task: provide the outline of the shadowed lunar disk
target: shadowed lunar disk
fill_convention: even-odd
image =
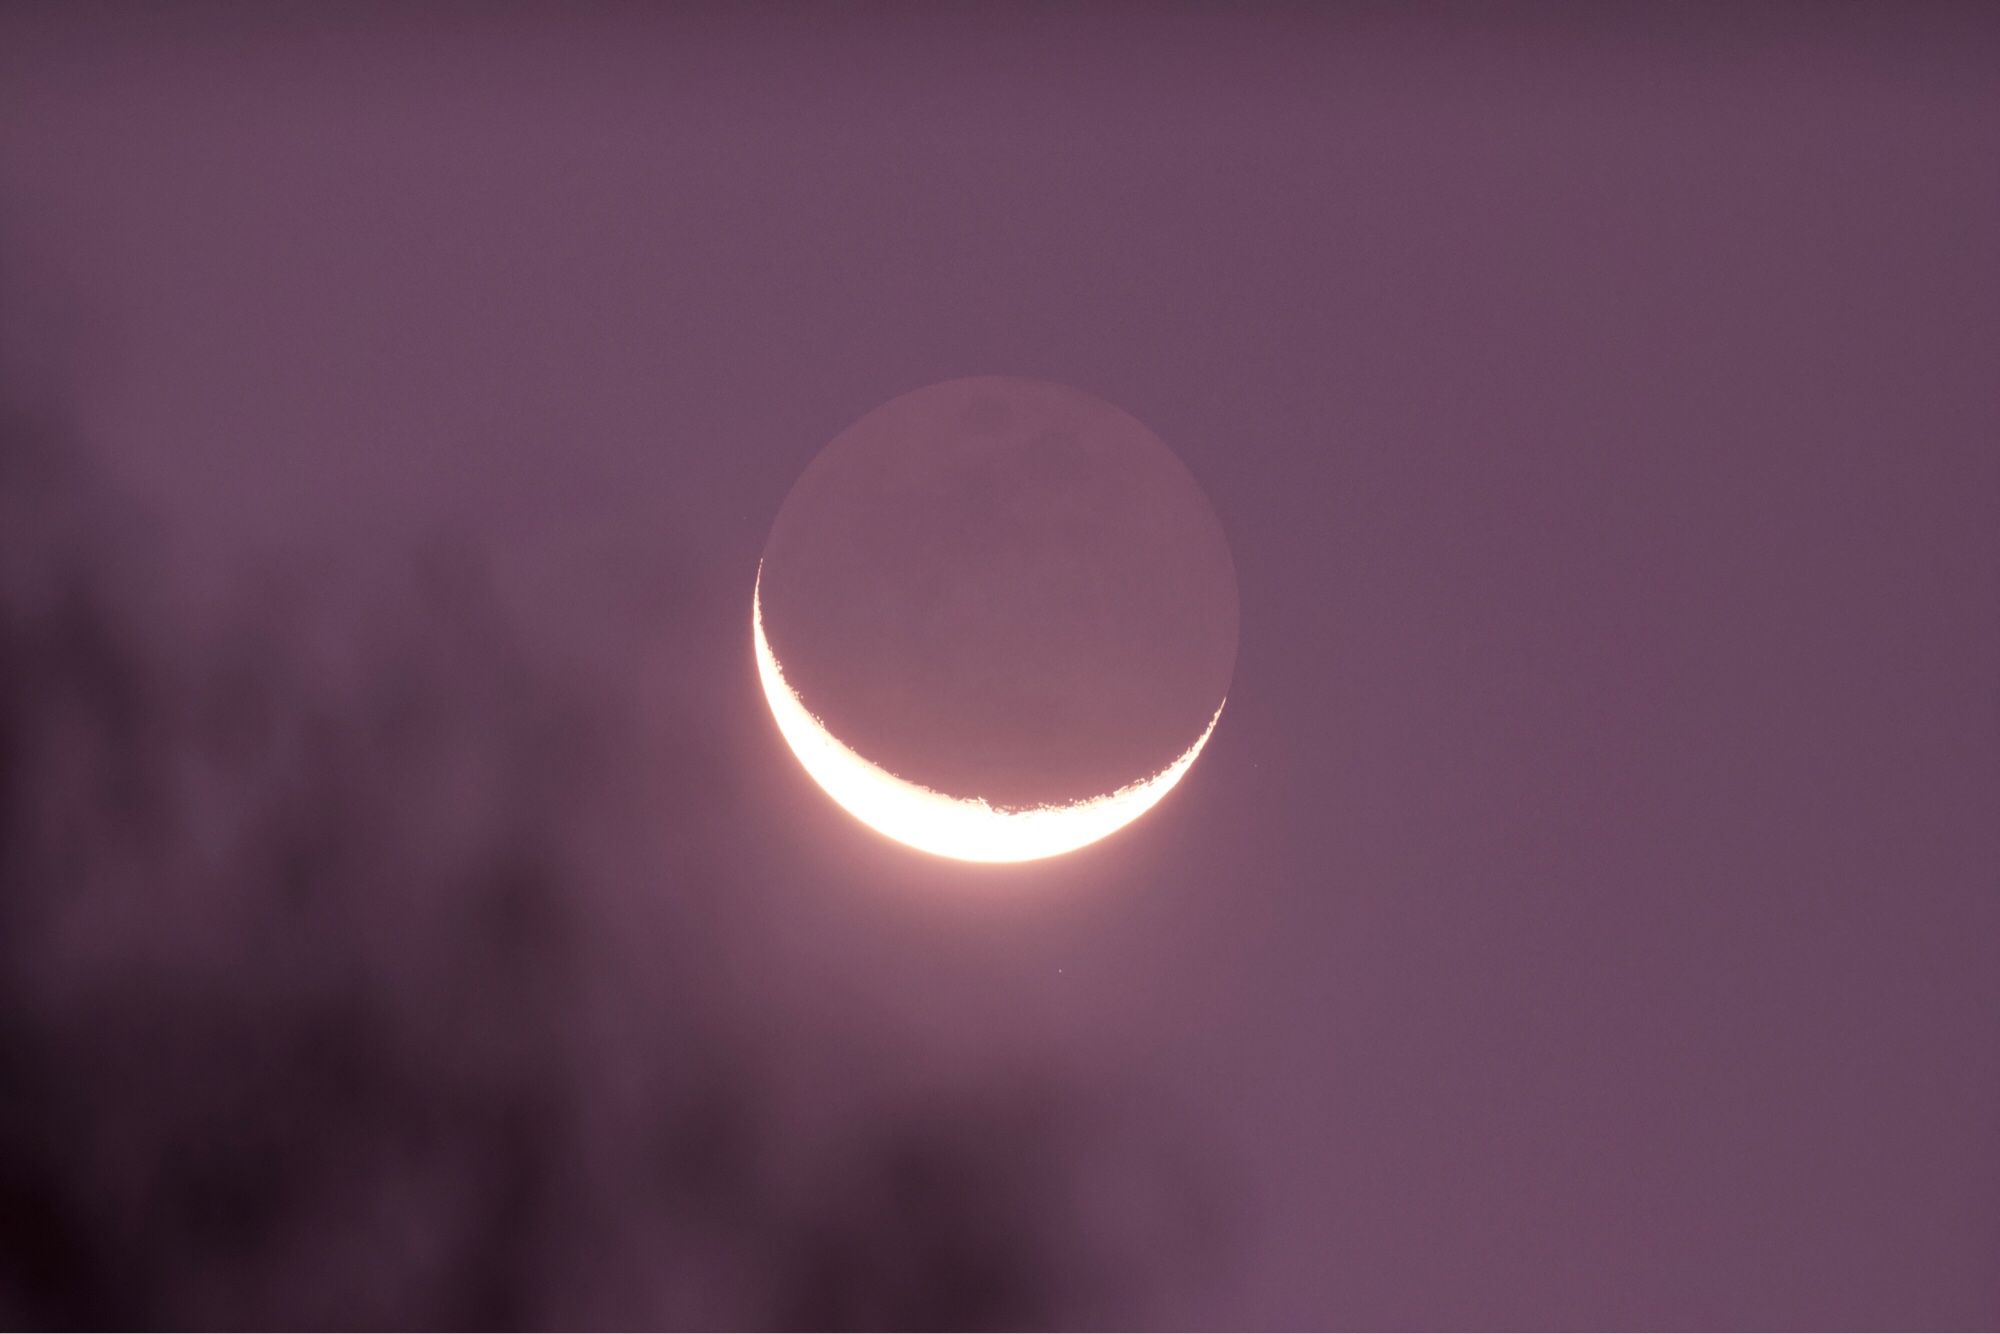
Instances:
[[[1155,435],[1125,412],[1071,388],[1025,379],[982,377],[940,383],[890,400],[841,433],[812,461],[783,504],[763,555],[753,599],[753,637],[761,679],[782,734],[808,772],[843,806],[879,831],[931,852],[975,860],[1012,861],[1052,855],[1095,841],[1143,813],[1185,774],[1218,718],[1233,668],[1238,632],[1234,569],[1218,522],[1189,472]]]

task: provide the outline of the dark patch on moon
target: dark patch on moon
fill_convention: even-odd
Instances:
[[[1188,470],[1152,432],[1125,412],[1079,391],[1036,380],[981,376],[941,383],[895,398],[843,431],[809,464],[778,514],[764,554],[761,586],[766,636],[794,691],[835,737],[886,770],[939,791],[1010,807],[1067,802],[1105,793],[1158,772],[1194,744],[1226,694],[1236,653],[1238,608],[1234,569],[1219,523]]]

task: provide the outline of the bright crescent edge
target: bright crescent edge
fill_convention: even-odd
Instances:
[[[1070,804],[1014,810],[994,808],[982,799],[954,797],[901,778],[860,756],[828,731],[791,688],[767,640],[761,619],[761,561],[753,591],[753,641],[762,688],[781,735],[810,777],[842,808],[877,832],[919,850],[958,860],[995,863],[1032,861],[1074,851],[1116,832],[1152,808],[1182,779],[1204,747],[1219,720],[1226,696],[1193,746],[1159,772],[1109,793]]]

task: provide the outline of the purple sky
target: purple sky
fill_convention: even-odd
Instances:
[[[524,635],[615,711],[697,719],[717,743],[699,810],[661,806],[658,838],[695,819],[729,858],[753,944],[730,965],[777,1015],[834,1012],[920,1080],[1036,1062],[1112,1091],[1116,1125],[1179,1136],[1224,1189],[1228,1263],[1169,1323],[1400,1326],[1988,1326],[2000,1323],[2000,9],[1890,4],[1551,8],[1134,6],[704,13],[527,10],[396,23],[332,5],[285,21],[23,4],[0,15],[0,219],[9,357],[52,368],[107,472],[162,519],[177,570],[201,587],[279,554],[356,585],[401,579],[402,553],[443,532],[480,546]],[[820,446],[871,407],[925,383],[986,373],[1050,378],[1106,398],[1155,429],[1197,476],[1227,530],[1241,590],[1241,643],[1227,717],[1189,779],[1156,813],[1109,843],[1047,868],[957,870],[860,832],[799,775],[764,714],[749,655],[749,582],[780,502]]]

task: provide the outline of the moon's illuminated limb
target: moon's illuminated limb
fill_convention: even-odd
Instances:
[[[1219,721],[1221,705],[1190,748],[1160,772],[1107,794],[1065,805],[1016,810],[996,809],[980,799],[953,797],[898,777],[865,759],[828,732],[789,686],[766,638],[761,617],[761,566],[753,595],[753,638],[761,684],[780,732],[808,774],[843,808],[879,833],[920,850],[956,859],[985,862],[1019,862],[1059,855],[1093,843],[1128,824],[1157,804],[1190,768]]]

